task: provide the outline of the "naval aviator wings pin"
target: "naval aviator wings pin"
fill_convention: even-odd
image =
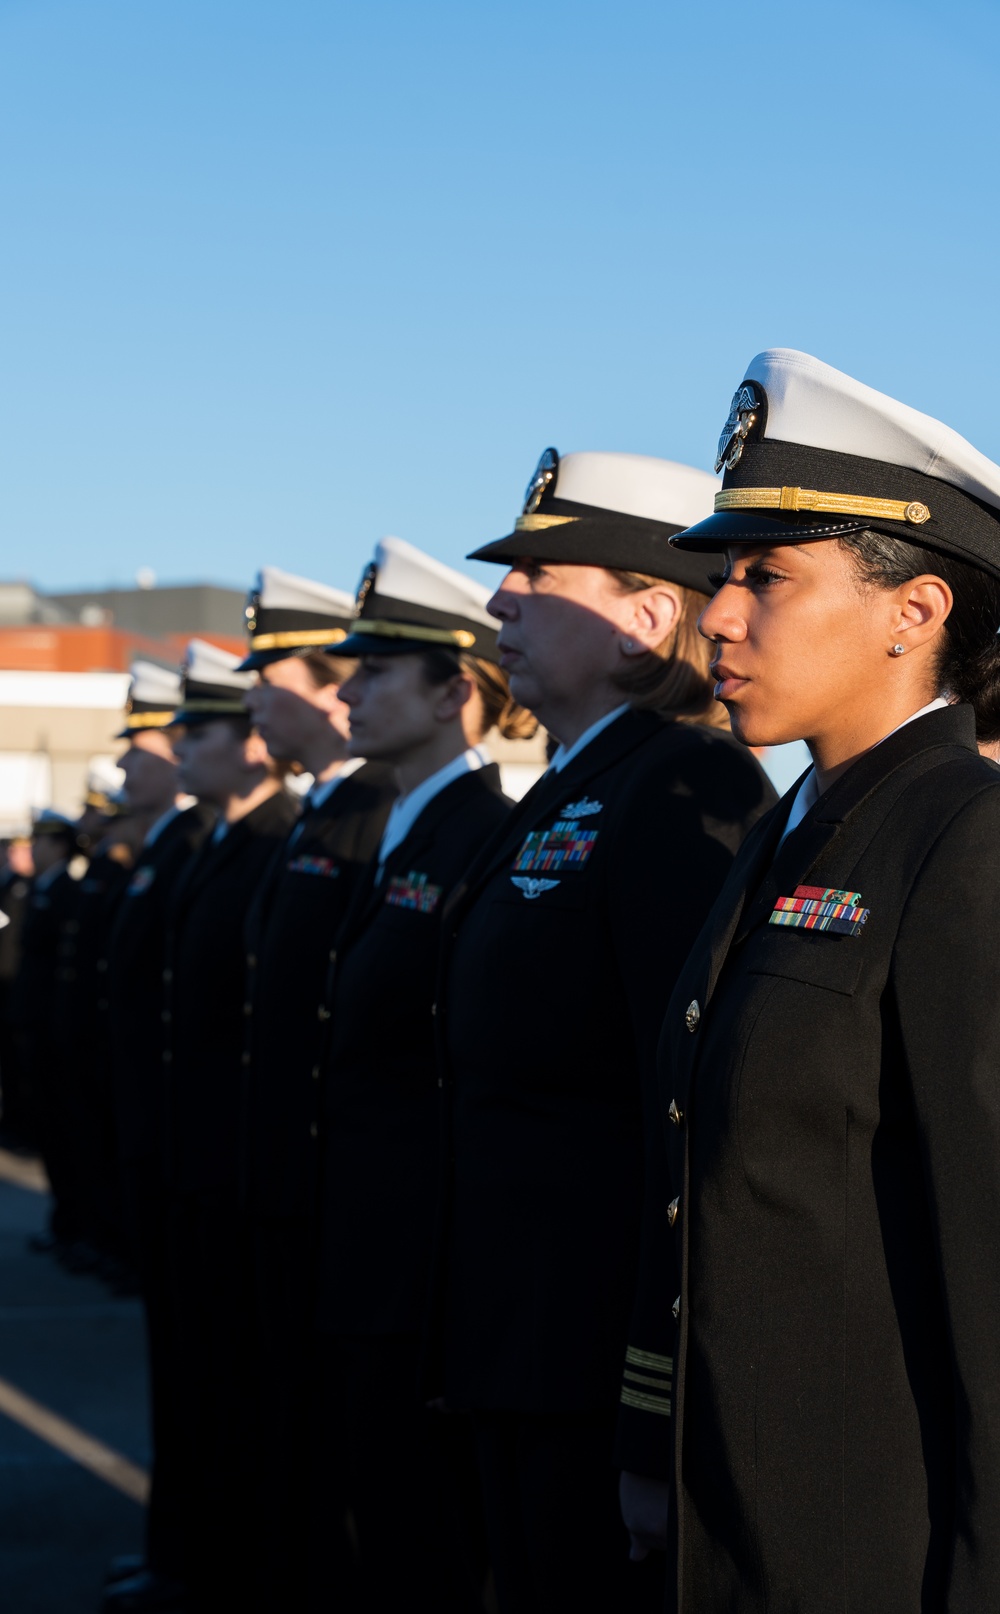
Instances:
[[[823,931],[835,934],[859,936],[869,916],[869,910],[861,906],[862,900],[860,893],[830,888],[799,886],[792,897],[779,897],[768,922],[773,925]]]
[[[538,899],[544,892],[554,889],[560,884],[559,880],[519,876],[511,876],[512,884],[521,891],[526,900]]]

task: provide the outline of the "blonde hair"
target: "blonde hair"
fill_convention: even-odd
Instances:
[[[714,684],[709,668],[712,646],[698,631],[697,621],[707,602],[706,596],[682,585],[670,584],[680,597],[681,609],[678,620],[666,638],[647,652],[632,659],[612,676],[612,682],[635,709],[654,711],[664,717],[728,729],[729,721],[724,707],[713,699]],[[624,593],[633,593],[663,585],[663,579],[623,570],[608,568],[609,573]]]

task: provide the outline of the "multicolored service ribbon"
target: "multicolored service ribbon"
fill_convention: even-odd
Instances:
[[[792,897],[779,897],[770,918],[770,924],[793,928],[801,928],[854,936],[859,935],[869,916],[869,910],[861,906],[861,894],[832,888],[799,886]]]

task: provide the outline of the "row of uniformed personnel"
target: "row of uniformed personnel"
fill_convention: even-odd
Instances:
[[[324,587],[266,570],[249,613],[250,655],[240,668],[197,646],[177,709],[133,695],[130,750],[179,755],[182,786],[220,811],[216,826],[166,890],[160,867],[194,815],[178,813],[138,859],[108,957],[124,1084],[146,1100],[131,1175],[143,1211],[157,1437],[148,1567],[108,1592],[109,1608],[138,1608],[179,1582],[205,1608],[228,1596],[320,1608],[357,1595],[366,1608],[481,1609],[488,1565],[502,1607],[659,1606],[663,1561],[631,1566],[617,1500],[613,1445],[639,1244],[644,1088],[669,986],[747,827],[772,798],[762,773],[719,724],[696,618],[709,593],[705,567],[666,542],[710,506],[713,479],[683,466],[623,455],[547,455],[533,480],[514,532],[482,553],[511,567],[496,596],[394,539],[380,544],[358,604]],[[559,741],[545,779],[515,807],[482,745],[488,733],[530,734],[529,707]],[[293,826],[276,769],[294,760],[315,782]],[[165,933],[160,992],[139,954],[159,924]],[[632,1419],[662,1418],[652,1396],[628,1394]]]
[[[239,670],[203,648],[189,667],[180,706],[134,696],[128,755],[156,759],[219,815],[210,832],[198,808],[162,819],[134,868],[107,951],[116,1086],[134,1121],[126,1146],[150,1327],[157,1446],[147,1568],[108,1591],[109,1608],[161,1607],[182,1583],[193,1606],[479,1610],[488,1565],[502,1614],[639,1609],[976,1609],[996,1592],[991,1243],[1000,1191],[995,995],[973,989],[973,962],[994,964],[996,769],[975,751],[1000,736],[1000,471],[944,427],[804,356],[777,349],[751,364],[719,443],[724,486],[687,467],[623,454],[543,455],[512,534],[474,553],[509,568],[494,596],[393,539],[380,544],[354,613],[335,591],[267,571],[249,617],[250,655]],[[505,799],[483,743],[489,731],[525,733],[532,714],[554,737],[550,768],[517,805]],[[780,805],[746,748],[805,738],[815,764]],[[278,776],[292,761],[316,781],[294,823]],[[941,979],[950,993],[946,1026],[933,996]]]

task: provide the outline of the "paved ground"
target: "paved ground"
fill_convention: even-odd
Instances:
[[[32,1169],[0,1151],[0,1405],[17,1416],[0,1414],[0,1609],[5,1614],[92,1614],[99,1604],[103,1565],[116,1553],[140,1550],[142,1538],[141,1474],[136,1471],[148,1462],[141,1312],[136,1300],[112,1300],[104,1286],[91,1279],[66,1275],[51,1259],[26,1252],[27,1235],[44,1227],[46,1201]],[[57,1447],[68,1447],[110,1476],[103,1479]],[[47,1437],[25,1427],[24,1419]]]

